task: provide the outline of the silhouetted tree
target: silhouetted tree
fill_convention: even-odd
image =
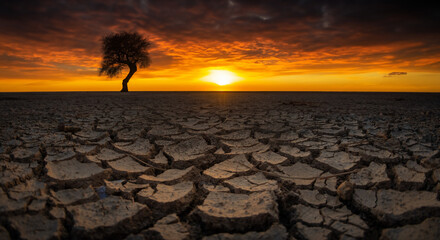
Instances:
[[[127,85],[130,79],[137,70],[137,67],[144,68],[149,67],[151,60],[149,56],[148,50],[151,44],[151,42],[138,33],[119,32],[121,33],[114,33],[102,38],[102,46],[103,58],[101,63],[101,67],[99,71],[99,75],[105,74],[111,77],[119,75],[124,67],[128,66],[130,71],[122,83],[122,88],[121,92],[128,92],[128,89]]]

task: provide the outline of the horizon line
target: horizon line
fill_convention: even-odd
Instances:
[[[133,92],[136,93],[417,93],[436,94],[440,93],[435,91],[431,92],[415,91],[414,92],[408,91],[353,91],[280,91],[251,91],[253,90],[247,91],[216,91],[208,90],[210,91],[197,90],[187,91],[172,90],[168,91],[131,91],[123,93],[119,91],[22,91],[0,92],[0,94],[24,93],[119,93],[124,94]]]

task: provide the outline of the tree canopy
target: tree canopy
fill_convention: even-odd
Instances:
[[[137,71],[137,67],[144,68],[148,67],[150,65],[151,61],[148,50],[151,45],[151,42],[137,32],[132,33],[126,32],[121,32],[117,33],[113,33],[102,38],[102,48],[103,58],[101,63],[101,67],[99,71],[99,75],[105,74],[110,77],[113,77],[119,75],[124,67],[129,67],[130,71],[126,78],[123,81],[123,87],[122,91],[128,91],[127,84],[133,74]]]
[[[102,46],[103,58],[101,65],[100,74],[105,74],[111,77],[117,76],[125,66],[129,66],[135,64],[142,68],[148,67],[151,62],[148,51],[151,44],[146,38],[137,33],[119,32],[121,33],[116,33],[105,36],[102,40]]]

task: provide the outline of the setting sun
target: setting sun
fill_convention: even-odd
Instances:
[[[218,85],[222,86],[230,84],[235,81],[239,79],[238,78],[234,73],[227,70],[210,70],[210,74],[207,76],[203,78],[206,82],[207,81],[218,84]]]

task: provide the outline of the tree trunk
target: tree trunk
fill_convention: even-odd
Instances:
[[[130,64],[128,65],[130,69],[130,70],[128,74],[124,80],[122,82],[122,88],[121,92],[128,92],[128,87],[127,85],[130,79],[137,70],[137,68],[136,64]]]

